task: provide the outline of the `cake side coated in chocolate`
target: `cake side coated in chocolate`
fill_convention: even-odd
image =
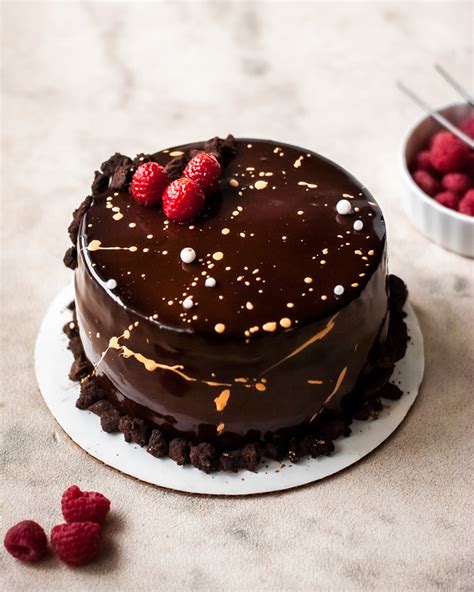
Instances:
[[[103,388],[104,380],[92,373],[85,379],[77,364],[77,360],[86,360],[78,330],[74,305],[73,310],[73,321],[65,325],[64,330],[70,341],[70,348],[75,358],[70,375],[73,380],[81,380],[80,395],[75,405],[80,409],[88,409],[99,416],[102,429],[107,432],[122,431],[125,440],[146,447],[147,452],[158,458],[167,456],[180,465],[191,463],[197,468],[209,472],[217,470],[234,471],[241,469],[256,471],[264,457],[279,461],[286,459],[295,464],[306,456],[316,457],[330,454],[336,449],[332,440],[352,434],[349,426],[353,419],[366,420],[376,419],[383,406],[381,399],[397,400],[403,392],[394,384],[388,382],[396,362],[405,355],[408,338],[403,309],[407,295],[406,286],[397,276],[390,276],[388,280],[389,290],[389,311],[390,319],[385,342],[376,344],[370,353],[368,363],[354,390],[346,395],[337,410],[324,409],[314,423],[308,423],[297,430],[283,430],[267,434],[263,442],[255,435],[248,443],[242,442],[232,449],[220,438],[212,444],[208,442],[199,443],[165,433],[162,429],[140,418],[125,416],[106,398],[108,392]]]
[[[224,169],[218,192],[209,199],[206,211],[192,225],[171,224],[159,209],[141,207],[124,191],[107,191],[95,196],[82,219],[78,237],[79,265],[76,275],[77,314],[86,356],[97,366],[97,374],[113,385],[108,395],[125,413],[150,420],[170,432],[205,441],[229,441],[301,425],[316,420],[324,406],[337,406],[343,396],[352,391],[367,363],[368,354],[376,341],[384,341],[387,323],[385,228],[380,210],[364,187],[339,167],[316,154],[294,147],[267,141],[248,139],[238,140],[236,153]],[[164,165],[177,158],[188,157],[203,144],[191,144],[154,154],[154,159]],[[189,246],[197,253],[196,261],[186,264],[180,260],[180,251]],[[351,202],[352,214],[340,215],[336,208],[342,198]],[[217,283],[211,288],[205,285],[209,276]],[[355,221],[362,222],[362,230],[354,230]],[[192,308],[183,308],[184,301],[191,299]]]

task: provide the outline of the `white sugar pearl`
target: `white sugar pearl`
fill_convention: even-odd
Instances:
[[[215,279],[212,277],[207,277],[205,281],[205,287],[211,288],[215,287],[217,283]]]
[[[363,228],[363,222],[360,220],[356,220],[353,225],[353,229],[357,231],[361,231]]]
[[[350,214],[352,210],[352,206],[350,202],[346,199],[342,199],[337,202],[336,207],[338,214],[342,215],[346,215]]]
[[[341,285],[336,285],[334,288],[334,294],[337,296],[339,296],[343,294],[344,292],[344,287]]]
[[[180,253],[180,257],[183,262],[188,264],[193,262],[196,258],[196,254],[195,250],[189,247],[187,247],[182,249]]]
[[[194,303],[192,297],[187,297],[183,302],[182,304],[183,308],[188,309],[192,308],[194,305]]]
[[[110,279],[106,282],[106,286],[107,288],[112,290],[116,288],[117,287],[117,283],[116,280],[112,279]]]

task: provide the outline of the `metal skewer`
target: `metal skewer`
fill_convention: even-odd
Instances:
[[[398,88],[403,92],[414,102],[424,110],[428,115],[439,123],[443,127],[452,133],[472,149],[474,149],[474,140],[465,134],[455,126],[441,114],[425,102],[401,82],[397,81]]]
[[[439,64],[435,64],[434,67],[441,76],[458,92],[471,107],[474,107],[474,98],[470,95],[468,91],[461,86],[457,81],[453,79],[451,75]]]

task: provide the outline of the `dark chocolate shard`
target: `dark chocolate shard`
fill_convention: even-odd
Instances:
[[[94,175],[94,179],[91,188],[91,192],[93,197],[99,196],[104,193],[108,189],[109,185],[109,181],[110,179],[108,175],[104,174],[99,171],[95,171]]]
[[[66,252],[64,256],[63,261],[64,265],[72,270],[76,269],[78,264],[77,257],[77,250],[75,246],[71,246]]]
[[[73,218],[68,228],[68,231],[71,242],[75,245],[77,244],[77,237],[80,224],[82,218],[86,212],[89,208],[92,202],[92,196],[87,196],[81,204],[73,213]]]
[[[184,154],[179,156],[175,157],[166,164],[165,168],[168,176],[171,181],[175,180],[182,176],[182,174],[188,162],[188,160]]]

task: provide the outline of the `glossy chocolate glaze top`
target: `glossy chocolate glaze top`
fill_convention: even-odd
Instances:
[[[128,193],[107,193],[94,200],[82,221],[79,244],[86,267],[105,291],[123,307],[164,327],[177,331],[226,338],[258,340],[262,335],[287,331],[331,316],[359,296],[381,261],[385,245],[385,226],[381,211],[368,191],[355,179],[335,164],[314,153],[292,146],[265,140],[241,139],[237,141],[237,154],[224,169],[217,193],[209,199],[206,209],[199,219],[188,225],[181,225],[168,221],[160,209],[143,207],[134,201]],[[165,150],[159,154],[158,161],[164,165],[175,155],[202,147],[202,142]],[[197,260],[190,264],[181,263],[180,252],[185,247],[192,247],[197,253]],[[336,205],[340,199],[348,199],[354,208],[350,216],[337,214]],[[188,310],[183,307],[183,300],[191,295],[194,306]],[[216,287],[205,287],[206,277],[215,278]],[[352,228],[357,219],[364,223],[360,232]],[[334,293],[335,286],[345,288],[341,296]],[[107,287],[107,280],[116,280],[116,288]]]

